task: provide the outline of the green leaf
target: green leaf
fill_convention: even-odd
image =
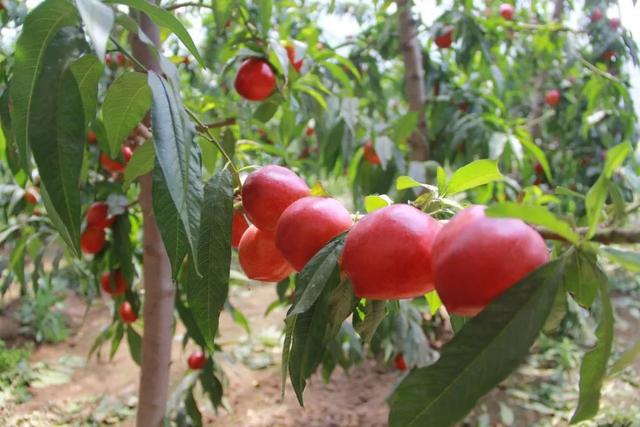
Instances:
[[[415,129],[418,123],[418,112],[410,112],[397,119],[393,127],[393,140],[398,144],[405,143],[406,140]]]
[[[29,108],[28,127],[29,144],[39,171],[42,183],[47,187],[50,205],[46,209],[55,211],[59,221],[54,223],[74,252],[79,255],[80,217],[80,177],[84,156],[85,133],[83,104],[81,94],[75,77],[68,66],[86,46],[82,33],[75,28],[70,27],[62,30],[52,40],[42,61],[43,72],[39,75],[33,90],[33,97],[38,100]]]
[[[602,174],[608,179],[612,177],[614,171],[621,166],[631,150],[631,145],[627,142],[618,145],[608,150],[605,161],[605,163]]]
[[[177,224],[170,212],[156,213],[160,230],[167,247],[180,248],[175,239],[183,233],[192,257],[197,260],[197,236],[199,232],[200,211],[202,195],[201,170],[199,148],[193,141],[195,129],[186,118],[179,100],[172,87],[152,71],[147,78],[153,94],[153,101],[151,113],[153,134],[156,153],[156,169],[161,170],[164,186],[173,204],[173,208],[179,220]],[[183,258],[172,258],[173,276],[177,274],[177,269]],[[169,209],[163,194],[163,202],[162,206],[154,201],[154,209]],[[169,221],[165,224],[161,221],[161,217],[167,217]],[[182,232],[173,228],[181,224]],[[180,257],[180,250],[172,253]],[[165,236],[170,239],[165,241]]]
[[[591,307],[597,294],[599,285],[603,280],[606,281],[606,276],[597,265],[595,256],[576,248],[568,257],[566,262],[564,284],[564,288],[573,295],[573,297],[577,303],[584,307]]]
[[[504,217],[521,219],[526,222],[544,227],[563,237],[572,243],[577,244],[579,240],[578,234],[573,230],[569,224],[557,217],[544,206],[534,205],[524,205],[513,202],[504,202],[488,207],[485,211],[486,215],[492,217]]]
[[[185,326],[187,330],[188,336],[194,340],[196,344],[205,349],[206,345],[204,339],[200,333],[198,326],[193,318],[192,313],[184,303],[181,297],[181,293],[183,293],[178,285],[177,289],[175,301],[176,309],[178,313],[180,319]]]
[[[396,189],[399,190],[404,190],[406,189],[418,187],[424,185],[416,180],[409,176],[399,176],[396,181]]]
[[[258,10],[258,14],[263,32],[263,34],[267,34],[271,28],[272,0],[257,0]]]
[[[628,367],[632,365],[640,356],[640,341],[637,341],[634,345],[621,354],[617,360],[613,364],[610,368],[608,373],[608,377],[611,377],[623,371]]]
[[[206,63],[199,53],[194,42],[183,24],[171,13],[162,8],[144,0],[108,0],[107,3],[116,3],[125,5],[141,11],[148,15],[158,26],[169,30],[175,34],[178,38],[187,48],[200,64],[204,68],[206,68]]]
[[[130,237],[131,231],[131,226],[128,213],[125,212],[124,214],[118,215],[116,220],[112,227],[113,237],[112,253],[113,257],[118,263],[127,283],[134,283],[135,273],[133,262],[134,255]]]
[[[122,144],[134,128],[144,117],[151,107],[152,99],[151,89],[147,83],[147,77],[144,73],[126,72],[119,77],[111,84],[105,97],[102,109],[102,117],[108,138],[109,150],[111,157],[116,157],[120,152]]]
[[[386,301],[371,300],[367,300],[366,304],[364,308],[365,313],[365,317],[363,321],[357,324],[356,331],[361,337],[363,343],[369,344],[378,327],[384,318],[386,313],[385,309],[386,305]]]
[[[346,235],[342,234],[323,247],[305,266],[301,272],[296,276],[296,295],[295,302],[286,316],[291,316],[305,312],[311,308],[325,288],[330,280],[334,279],[336,274],[339,274],[338,260],[344,246],[344,240]]]
[[[72,64],[70,68],[73,73],[81,93],[84,110],[85,126],[95,118],[97,106],[98,86],[104,70],[104,67],[94,55],[86,55],[81,58]]]
[[[162,237],[172,268],[172,278],[176,278],[182,265],[184,258],[188,251],[188,244],[183,224],[181,220],[169,193],[168,186],[159,165],[156,163],[153,172],[152,199],[154,215]]]
[[[282,352],[281,371],[281,398],[284,398],[285,394],[287,373],[289,368],[290,359],[290,355],[292,344],[293,334],[295,327],[297,316],[293,316],[285,318],[285,327],[283,332],[284,336],[283,348]]]
[[[306,380],[313,374],[323,358],[327,343],[337,335],[341,323],[351,312],[355,304],[350,297],[351,288],[348,283],[340,281],[339,269],[335,268],[327,282],[322,292],[313,305],[305,312],[291,317],[295,322],[288,368],[291,382],[299,402],[303,406],[303,391],[306,385]],[[349,294],[345,294],[345,288],[349,292]]]
[[[135,329],[129,325],[126,328],[126,332],[128,345],[131,357],[135,362],[136,364],[141,365],[141,358],[142,340],[141,336],[137,333]]]
[[[385,195],[371,195],[365,197],[364,202],[365,210],[369,213],[388,206],[392,205],[393,201],[389,197]]]
[[[561,264],[556,260],[541,267],[501,295],[478,315],[469,321],[442,350],[440,359],[431,366],[414,370],[401,382],[391,397],[389,423],[390,427],[405,426],[447,426],[463,419],[481,397],[492,389],[512,372],[524,358],[538,335],[548,314],[562,277]]]
[[[153,141],[150,140],[135,150],[132,157],[126,167],[124,175],[123,188],[128,188],[134,180],[141,176],[153,171],[155,163],[155,147]]]
[[[433,316],[438,310],[442,305],[442,301],[441,301],[437,291],[433,290],[434,291],[428,292],[425,296],[425,297],[429,306],[429,310],[431,315]]]
[[[448,184],[447,189],[447,194],[454,194],[492,182],[505,179],[498,169],[497,160],[480,159],[472,162],[455,171],[451,177]]]
[[[560,326],[562,321],[565,317],[567,313],[567,295],[563,285],[561,285],[555,297],[548,317],[547,318],[543,327],[543,331],[545,334],[549,334],[557,330]],[[565,281],[566,279],[566,272],[565,274]]]
[[[628,251],[610,247],[605,247],[601,249],[601,253],[608,257],[611,261],[616,262],[630,271],[635,272],[640,272],[640,253]]]
[[[88,34],[92,40],[96,52],[101,61],[104,61],[106,50],[106,45],[114,23],[115,17],[113,10],[109,7],[97,0],[76,0],[76,3]]]
[[[607,192],[607,184],[608,180],[602,175],[601,175],[587,193],[585,201],[585,206],[589,228],[586,238],[591,238],[595,233],[606,200]]]
[[[193,386],[187,392],[184,401],[185,409],[194,427],[202,427],[202,414],[198,408],[197,404],[193,395]]]
[[[586,236],[589,240],[594,235],[606,201],[607,189],[611,177],[614,171],[621,166],[631,149],[630,143],[624,143],[616,146],[608,151],[605,161],[603,172],[594,184],[589,190],[586,197],[585,204],[587,215],[589,229]]]
[[[208,396],[214,408],[219,408],[222,404],[223,389],[222,384],[215,374],[213,362],[212,358],[208,358],[204,368],[200,376],[200,381],[203,389]]]
[[[13,70],[10,90],[13,106],[12,117],[15,139],[22,165],[27,165],[28,152],[27,143],[31,138],[30,133],[31,123],[33,119],[32,108],[37,107],[40,99],[34,95],[37,78],[44,65],[44,57],[50,42],[62,27],[75,25],[79,19],[76,8],[69,2],[65,0],[47,0],[31,11],[24,22],[20,36],[15,44],[15,63]]]
[[[191,263],[187,283],[186,293],[189,307],[210,352],[214,352],[214,340],[218,327],[219,315],[227,298],[229,282],[231,255],[231,229],[233,209],[233,180],[231,175],[228,171],[224,170],[212,177],[205,187],[204,200],[201,213],[198,257],[199,271],[203,274],[199,276]]]
[[[226,23],[230,16],[231,12],[231,0],[217,0],[213,3],[214,15],[216,23],[216,27],[219,32],[223,31]]]
[[[530,134],[523,128],[519,128],[516,132],[518,139],[522,145],[528,152],[532,154],[535,159],[540,163],[543,168],[545,175],[550,182],[552,179],[551,171],[548,160],[545,154],[540,147],[539,147],[533,142]]]
[[[110,361],[112,361],[118,349],[124,335],[124,326],[122,322],[117,322],[114,335],[111,341],[111,347],[109,357]]]
[[[607,365],[612,349],[614,330],[614,319],[613,310],[608,293],[608,284],[606,276],[602,275],[602,279],[599,283],[599,291],[601,303],[601,319],[596,330],[597,344],[584,356],[580,370],[579,393],[579,398],[578,405],[570,421],[572,424],[589,419],[598,413],[602,384],[607,372]]]
[[[260,104],[256,109],[253,114],[253,118],[263,123],[267,123],[275,114],[279,108],[279,104],[275,102],[271,101],[267,101]]]

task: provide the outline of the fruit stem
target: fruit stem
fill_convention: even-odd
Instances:
[[[210,142],[214,144],[226,159],[229,165],[230,166],[240,188],[242,185],[240,178],[238,169],[229,155],[224,149],[220,143],[211,133],[209,128],[197,117],[195,113],[185,106],[184,108],[191,118],[195,121],[197,125],[201,135]]]

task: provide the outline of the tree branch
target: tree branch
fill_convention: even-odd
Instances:
[[[603,244],[631,244],[640,243],[640,229],[636,230],[632,229],[617,229],[611,228],[597,230],[591,240]],[[566,239],[552,231],[542,227],[536,227],[536,229],[544,239],[551,240],[562,241],[566,242]],[[580,236],[586,235],[589,229],[584,227],[577,230],[577,231]]]
[[[213,6],[204,4],[202,3],[190,2],[186,2],[184,3],[177,3],[166,7],[165,10],[170,11],[185,7],[199,7],[211,9],[213,10]]]

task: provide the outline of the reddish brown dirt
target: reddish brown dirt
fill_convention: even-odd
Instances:
[[[288,384],[284,401],[280,399],[280,381],[279,354],[274,347],[273,364],[264,369],[254,370],[239,362],[224,358],[218,359],[229,382],[225,390],[225,404],[229,410],[222,409],[217,414],[212,410],[206,410],[209,403],[201,399],[205,425],[258,427],[263,426],[386,426],[387,408],[384,402],[398,375],[371,362],[352,370],[348,375],[336,369],[330,384],[325,384],[319,376],[311,378],[305,393],[306,408],[300,408],[292,389]],[[108,360],[109,344],[103,346],[101,358],[93,357],[74,372],[70,382],[39,388],[31,388],[32,398],[25,403],[7,408],[0,408],[0,425],[56,425],[60,423],[81,422],[95,416],[101,421],[125,426],[133,424],[134,407],[138,381],[138,368],[129,355],[125,339],[112,360]],[[71,295],[66,302],[68,321],[75,331],[72,338],[65,343],[43,345],[35,348],[30,361],[31,366],[40,362],[55,364],[60,358],[70,354],[86,357],[98,333],[110,322],[110,300],[105,300],[91,307],[85,316],[86,307],[81,299]],[[274,287],[267,285],[246,286],[232,295],[232,301],[248,319],[255,337],[265,330],[281,327],[284,311],[274,311],[267,318],[263,316],[265,308],[275,297]],[[183,328],[178,327],[172,354],[172,382],[175,387],[186,372],[186,360],[191,349],[183,350],[181,342]],[[221,344],[231,353],[239,342],[237,338],[247,334],[225,314],[221,318]],[[106,400],[113,407],[112,416],[104,419],[104,407]]]
[[[319,376],[312,377],[305,392],[306,409],[299,406],[291,387],[287,385],[285,399],[280,399],[280,374],[278,345],[272,347],[253,342],[251,351],[270,355],[273,362],[263,369],[251,369],[233,357],[236,350],[244,345],[245,332],[225,313],[221,319],[221,336],[219,341],[229,356],[216,359],[225,372],[228,384],[225,390],[225,404],[228,410],[220,410],[216,415],[205,398],[198,398],[204,417],[204,424],[227,427],[325,427],[386,426],[388,410],[385,400],[399,378],[398,373],[369,361],[347,374],[337,368],[330,384],[325,384]],[[94,357],[73,371],[71,381],[39,388],[31,387],[32,398],[24,404],[0,407],[0,426],[19,426],[85,425],[89,424],[133,426],[138,378],[138,368],[130,357],[125,339],[112,361],[108,360],[109,346],[105,345],[100,359]],[[30,362],[33,367],[42,362],[55,366],[61,358],[71,355],[85,357],[98,334],[110,321],[111,302],[107,299],[93,305],[85,314],[86,307],[79,297],[69,296],[65,305],[65,312],[74,331],[72,338],[61,344],[39,346],[34,350]],[[281,328],[284,311],[278,309],[267,317],[263,315],[265,308],[275,297],[275,289],[269,285],[252,285],[233,288],[231,299],[234,305],[244,313],[252,327],[252,337],[259,337],[263,332]],[[485,398],[474,412],[470,425],[481,425],[480,418],[484,415],[491,425],[500,425],[500,411],[503,403],[511,407],[516,417],[513,426],[529,426],[544,418],[546,425],[564,425],[561,418],[551,418],[521,406],[522,400],[514,399],[509,390],[502,387]],[[623,402],[629,408],[639,407],[638,397],[633,388],[624,391],[625,384],[616,381],[605,386],[605,411],[618,406],[615,401]],[[192,348],[183,350],[181,342],[183,329],[178,327],[172,354],[172,390],[186,374],[186,360]],[[625,312],[618,318],[626,320],[627,329],[620,331],[624,349],[640,337],[640,329],[636,328],[638,318]],[[0,316],[1,335],[18,343],[22,340],[15,331],[17,323],[4,316]],[[640,360],[635,367],[640,373]],[[514,376],[512,381],[518,382],[520,377]]]

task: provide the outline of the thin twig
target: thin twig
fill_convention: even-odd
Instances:
[[[219,128],[229,126],[236,124],[236,118],[231,117],[233,118],[228,118],[222,121],[208,124],[205,124],[203,128],[202,129],[198,128],[199,132],[200,130],[205,131],[203,130],[208,129]]]
[[[189,115],[196,123],[198,129],[204,132],[203,137],[214,144],[226,159],[234,174],[239,185],[241,185],[241,181],[240,179],[239,172],[233,161],[231,157],[224,149],[220,143],[211,133],[209,129],[190,109],[185,106],[185,110]]]
[[[618,79],[609,73],[602,70],[597,67],[590,62],[585,59],[584,57],[580,56],[579,59],[586,67],[595,73],[602,77],[617,83],[621,83]]]
[[[594,235],[590,240],[604,244],[629,244],[640,243],[640,229],[636,230],[632,229],[619,229],[612,228],[597,230]],[[542,227],[536,227],[536,230],[540,233],[543,238],[550,240],[563,241],[567,241],[565,238],[550,230]],[[588,233],[588,228],[578,228],[577,232],[580,236],[584,236]]]
[[[141,69],[147,72],[148,72],[148,69],[139,61],[131,54],[119,44],[117,40],[112,36],[109,37],[111,41],[118,49],[121,52]]]
[[[199,7],[211,9],[213,10],[214,8],[213,6],[201,3],[189,2],[185,2],[183,3],[177,3],[166,7],[165,10],[170,11],[185,7]]]

